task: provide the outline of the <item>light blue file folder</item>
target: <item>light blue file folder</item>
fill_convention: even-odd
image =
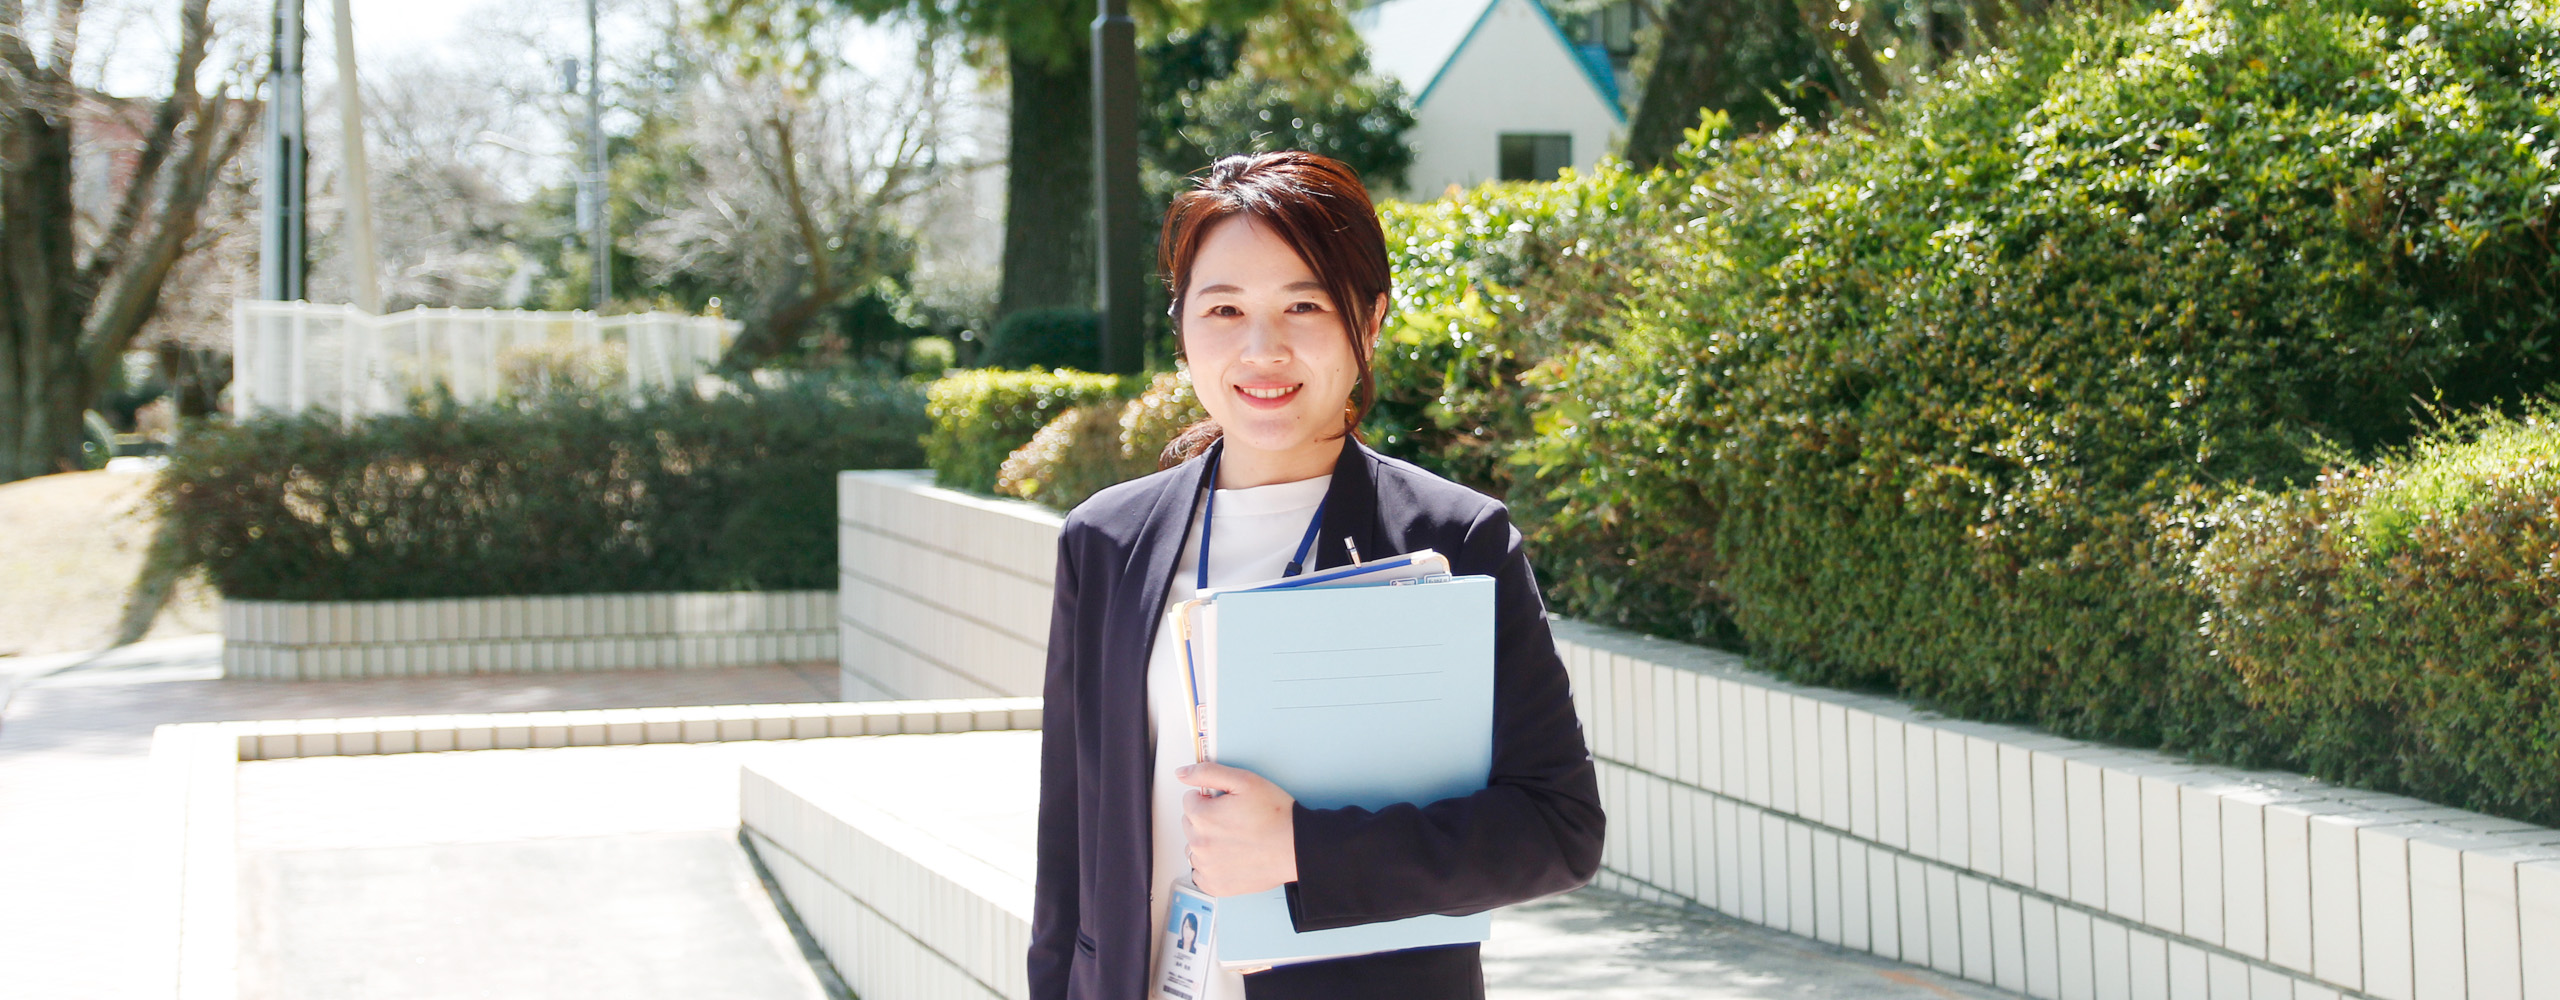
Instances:
[[[1382,807],[1401,802],[1423,804],[1485,788],[1491,768],[1495,619],[1493,578],[1472,576],[1390,586],[1222,592],[1214,599],[1211,726],[1215,760],[1261,774],[1311,808]],[[1282,889],[1219,900],[1216,949],[1222,965],[1259,964],[1482,941],[1490,938],[1490,912],[1458,917],[1433,915],[1306,933],[1295,932]]]

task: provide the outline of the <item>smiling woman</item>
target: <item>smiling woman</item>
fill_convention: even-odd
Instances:
[[[1201,188],[1176,198],[1166,220],[1160,263],[1171,293],[1180,354],[1209,418],[1177,438],[1164,457],[1166,466],[1197,456],[1223,436],[1249,443],[1222,464],[1219,485],[1230,489],[1305,479],[1329,471],[1345,440],[1376,399],[1370,363],[1392,280],[1379,221],[1364,188],[1346,166],[1321,156],[1281,153],[1260,157],[1230,157],[1213,166]]]
[[[1369,367],[1391,283],[1382,230],[1365,190],[1347,166],[1303,152],[1222,159],[1170,208],[1161,245],[1183,360],[1208,416],[1167,447],[1162,472],[1102,490],[1072,512],[1061,529],[1046,678],[1038,858],[1028,981],[1037,1000],[1151,997],[1150,972],[1179,886],[1226,897],[1284,889],[1292,923],[1301,933],[1434,914],[1465,915],[1578,887],[1596,871],[1603,829],[1595,778],[1529,564],[1501,503],[1359,444],[1352,431],[1376,395]],[[1464,796],[1378,808],[1310,808],[1260,774],[1196,759],[1179,726],[1191,708],[1165,611],[1201,592],[1426,549],[1448,556],[1452,572],[1495,580],[1493,756],[1485,787]],[[1356,955],[1244,972],[1209,963],[1206,981],[1161,990],[1177,1000],[1482,997],[1484,986],[1476,944]],[[1217,951],[1214,915],[1200,934],[1203,951]]]

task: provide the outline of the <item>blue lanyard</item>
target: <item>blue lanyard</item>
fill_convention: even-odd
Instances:
[[[1201,544],[1198,558],[1196,592],[1204,592],[1209,589],[1207,568],[1209,560],[1211,534],[1214,524],[1215,484],[1221,454],[1211,456],[1208,472],[1209,496],[1203,515]],[[1283,578],[1296,576],[1304,572],[1304,565],[1317,538],[1325,502],[1320,501],[1294,554],[1284,571]]]

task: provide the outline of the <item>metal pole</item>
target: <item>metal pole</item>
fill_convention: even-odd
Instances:
[[[1097,259],[1101,320],[1100,367],[1107,372],[1136,373],[1142,366],[1145,285],[1143,212],[1138,165],[1138,90],[1135,31],[1126,0],[1101,0],[1091,30]]]
[[[307,266],[306,222],[305,218],[307,154],[303,100],[303,0],[275,0],[273,15],[274,42],[269,67],[270,92],[266,110],[261,187],[260,298],[278,301],[300,300],[305,297]]]
[[[349,0],[335,0],[334,7],[342,143],[346,169],[345,216],[350,246],[348,250],[353,303],[369,314],[378,314],[381,308],[377,249],[370,212],[370,187],[359,80],[357,75]]]
[[[592,257],[592,299],[594,309],[600,314],[611,296],[611,222],[609,216],[607,141],[601,127],[601,70],[600,35],[597,0],[588,0],[586,5],[590,31],[590,42],[587,79],[587,128],[591,146],[588,184],[583,192],[590,200],[592,227],[589,240]]]

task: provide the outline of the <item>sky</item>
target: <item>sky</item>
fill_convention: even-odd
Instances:
[[[412,58],[463,63],[484,55],[494,27],[509,35],[532,36],[535,50],[585,53],[587,33],[585,0],[350,0],[359,73],[382,60]],[[83,32],[82,80],[113,93],[141,96],[166,93],[170,50],[175,46],[177,0],[92,0]],[[212,10],[223,51],[208,59],[209,73],[242,56],[260,59],[269,43],[272,0],[213,0]],[[645,42],[648,25],[667,21],[680,0],[599,0],[601,29],[607,52]],[[308,37],[305,50],[306,80],[317,90],[335,78],[336,50],[332,0],[305,0]],[[887,29],[848,32],[848,50],[871,65],[896,62],[888,53],[895,43]],[[31,10],[30,23],[44,23]]]

